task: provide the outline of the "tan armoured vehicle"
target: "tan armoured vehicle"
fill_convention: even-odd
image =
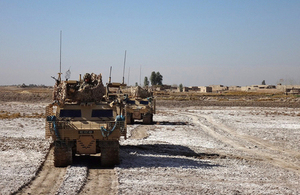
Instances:
[[[121,136],[126,137],[126,128],[124,104],[122,98],[116,97],[110,99],[106,96],[107,92],[103,85],[101,75],[92,74],[86,74],[83,82],[80,77],[79,81],[60,81],[59,79],[54,87],[53,98],[54,102],[50,104],[46,107],[46,127],[45,134],[47,139],[51,137],[54,141],[54,166],[59,167],[67,166],[72,164],[72,160],[75,155],[84,155],[101,154],[101,166],[112,166],[119,163],[119,141]]]
[[[142,120],[144,124],[152,124],[153,122],[153,114],[155,114],[156,110],[156,102],[152,94],[146,90],[141,88],[142,87],[137,86],[131,93],[131,97],[130,95],[126,100],[126,123],[129,124],[133,124],[135,120]]]

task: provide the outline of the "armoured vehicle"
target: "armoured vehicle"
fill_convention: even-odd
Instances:
[[[61,81],[60,79],[56,80],[53,93],[53,102],[46,107],[46,122],[45,135],[47,139],[51,137],[54,141],[54,166],[59,167],[67,166],[72,164],[72,160],[75,155],[84,155],[101,154],[101,166],[112,166],[119,163],[119,140],[122,135],[126,138],[126,129],[125,114],[123,98],[119,96],[110,96],[110,92],[106,90],[103,84],[101,74],[97,75],[93,74],[86,74],[83,80],[76,81],[72,80]]]
[[[128,124],[132,124],[136,120],[142,120],[144,124],[149,124],[153,123],[153,114],[155,114],[156,108],[156,102],[152,94],[146,90],[141,88],[142,87],[137,86],[131,93],[131,97],[130,95],[126,100],[126,123]]]

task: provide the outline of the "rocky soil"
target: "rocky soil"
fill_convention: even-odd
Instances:
[[[26,101],[10,102],[3,100],[0,104],[0,138],[0,194],[300,194],[300,121],[300,108],[289,106],[276,107],[276,105],[266,106],[226,106],[222,105],[204,106],[199,103],[167,101],[159,101],[153,125],[143,125],[138,122],[133,125],[128,125],[128,139],[120,141],[120,153],[121,161],[120,165],[110,169],[100,167],[99,157],[79,157],[75,159],[73,165],[66,168],[54,168],[52,162],[52,151],[50,146],[51,142],[44,139],[44,128],[45,122],[42,115],[46,103],[34,103]]]

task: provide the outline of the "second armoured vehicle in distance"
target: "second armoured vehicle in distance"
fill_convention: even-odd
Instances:
[[[142,120],[144,124],[152,124],[153,122],[153,114],[155,114],[156,110],[156,102],[153,96],[149,91],[138,86],[136,87],[135,87],[131,93],[131,97],[130,95],[126,100],[126,123],[128,124],[132,124],[136,120]]]

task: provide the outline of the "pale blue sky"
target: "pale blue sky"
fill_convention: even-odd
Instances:
[[[140,82],[140,67],[142,84],[145,76],[149,77],[152,71],[159,71],[163,76],[163,84],[182,84],[186,86],[197,85],[201,86],[222,84],[227,86],[260,84],[264,80],[269,84],[276,84],[281,78],[288,84],[300,84],[300,0],[205,0],[164,0],[76,1],[42,1],[0,0],[0,85],[15,84],[37,84],[54,85],[51,76],[56,76],[59,69],[59,46],[61,29],[63,34],[62,47],[62,72],[64,73],[71,67],[71,79],[78,79],[79,75],[87,72],[102,73],[105,84],[108,80],[109,66],[113,66],[112,80],[120,83],[122,79],[124,54],[127,49],[127,57],[125,75],[125,82],[128,82],[128,73],[130,68],[129,85]]]

